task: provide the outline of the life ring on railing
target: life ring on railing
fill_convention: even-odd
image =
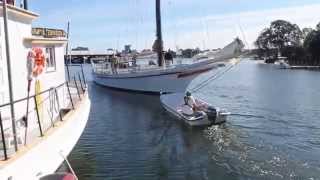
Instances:
[[[38,77],[44,71],[45,65],[45,56],[42,49],[40,48],[33,48],[31,49],[33,50],[29,51],[28,55],[27,59],[28,58],[27,66],[28,70],[28,78],[29,80],[33,78],[31,77]]]

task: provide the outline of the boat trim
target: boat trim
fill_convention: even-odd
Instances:
[[[23,9],[9,4],[7,4],[8,9],[10,13],[12,13],[23,16],[29,18],[31,18],[33,20],[39,17],[39,14],[37,14],[28,10]],[[2,4],[4,3],[0,2],[0,6],[1,6],[0,8],[2,9]]]
[[[26,42],[30,42],[32,44],[51,44],[49,45],[56,44],[63,44],[67,43],[68,40],[64,38],[48,38],[32,37],[28,37],[24,39]]]
[[[198,70],[197,71],[189,72],[178,74],[178,78],[181,78],[195,75],[203,73],[209,71],[213,69],[213,67],[210,67],[210,68]]]

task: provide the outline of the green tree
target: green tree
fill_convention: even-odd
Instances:
[[[304,42],[304,46],[306,50],[310,53],[314,62],[314,63],[320,63],[320,50],[319,52],[320,46],[320,30],[315,30],[310,33],[309,33]]]
[[[291,24],[290,22],[282,20],[278,20],[271,22],[270,27],[264,29],[260,34],[255,42],[255,44],[259,51],[259,56],[262,55],[269,58],[270,57],[273,59],[272,57],[276,58],[277,57],[277,53],[278,51],[283,52],[285,48],[290,47],[296,47],[301,46],[303,37],[303,34],[299,27],[295,24]]]
[[[308,34],[312,32],[314,30],[311,28],[304,28],[303,27],[302,32],[303,39],[307,39],[305,38],[309,35]],[[320,25],[320,24],[319,23],[319,25]]]
[[[263,57],[269,57],[270,55],[271,49],[274,48],[271,43],[270,41],[271,37],[271,30],[269,28],[265,28],[260,34],[254,44],[258,49],[258,55],[260,58]]]
[[[320,21],[316,26],[316,30],[320,31]]]
[[[277,49],[281,50],[285,47],[290,46],[297,46],[301,45],[302,37],[302,33],[299,27],[295,24],[291,24],[290,22],[282,20],[275,20],[277,21],[273,21],[270,26],[271,36],[270,42],[273,46],[279,48]]]

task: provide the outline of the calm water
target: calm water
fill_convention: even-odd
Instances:
[[[311,180],[320,179],[320,72],[299,70],[279,70],[272,66],[243,60],[239,65],[224,76],[200,91],[196,96],[200,97],[217,106],[225,108],[234,113],[243,114],[248,116],[232,116],[225,125],[199,129],[191,129],[168,115],[160,105],[159,97],[147,95],[119,92],[90,83],[90,94],[92,105],[89,122],[79,142],[69,157],[74,168],[81,180],[124,179],[219,179],[307,179]],[[216,72],[211,72],[196,79],[190,86],[196,85],[198,80]]]

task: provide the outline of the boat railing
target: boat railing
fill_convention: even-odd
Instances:
[[[94,73],[99,74],[109,75],[116,74],[121,74],[138,73],[144,73],[153,72],[154,70],[165,69],[167,70],[177,68],[175,67],[180,66],[184,65],[182,63],[178,64],[173,64],[175,65],[170,64],[163,67],[160,67],[156,65],[138,64],[140,65],[133,66],[121,67],[115,68],[115,70],[112,69],[111,64],[110,62],[104,62],[102,63],[92,63],[92,69]]]
[[[55,127],[62,123],[63,123],[65,115],[70,111],[74,110],[77,105],[81,100],[86,92],[87,86],[84,79],[78,73],[78,76],[73,76],[70,81],[67,81],[57,86],[45,90],[37,94],[31,95],[31,96],[16,100],[12,103],[15,111],[14,115],[15,119],[12,121],[11,110],[11,103],[7,103],[0,105],[0,163],[9,159],[15,155],[20,149],[24,149],[31,146],[40,140]]]

